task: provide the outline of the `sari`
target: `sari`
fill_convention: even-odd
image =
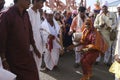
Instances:
[[[99,32],[97,32],[97,31],[93,26],[91,21],[88,17],[88,19],[85,19],[91,24],[89,26],[91,27],[87,28],[86,26],[86,22],[83,24],[82,29],[81,28],[83,34],[80,41],[81,42],[83,46],[82,50],[87,49],[89,50],[83,52],[83,55],[81,60],[81,64],[83,72],[83,78],[82,76],[81,80],[89,80],[90,76],[91,78],[92,72],[92,65],[95,63],[96,59],[99,55],[99,53],[104,53],[107,49],[108,48],[106,43],[103,39]]]
[[[99,32],[93,27],[92,22],[89,18],[90,26],[91,26],[90,29],[85,28],[85,22],[83,25],[81,29],[81,30],[83,34],[81,39],[80,42],[84,44],[84,43],[88,45],[85,46],[87,47],[85,48],[90,48],[95,49],[99,51],[100,51],[100,53],[104,54],[105,52],[108,48],[108,44],[101,34],[100,32]],[[86,43],[84,42],[86,42],[86,38],[89,37],[92,39],[92,42],[88,44]]]

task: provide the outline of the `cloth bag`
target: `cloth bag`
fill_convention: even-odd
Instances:
[[[111,30],[110,33],[110,40],[113,41],[115,40],[117,36],[116,32],[118,31],[115,30]]]
[[[15,80],[16,76],[15,74],[11,73],[11,72],[4,69],[3,68],[1,58],[0,59],[0,80]]]

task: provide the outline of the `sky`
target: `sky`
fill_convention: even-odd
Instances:
[[[96,0],[86,0],[87,2],[87,6],[91,6],[93,9],[94,5],[94,2],[95,4]],[[9,6],[12,2],[13,4],[13,0],[5,0],[6,2],[5,6]],[[103,2],[108,1],[109,3],[117,0],[100,0]],[[76,2],[79,2],[81,0],[76,0]],[[60,0],[64,2],[66,1],[64,0]]]

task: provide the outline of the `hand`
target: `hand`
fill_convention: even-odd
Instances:
[[[119,64],[120,62],[120,60],[119,55],[115,55],[115,59]]]
[[[105,27],[106,24],[105,23],[103,24],[100,25],[101,28]]]
[[[77,30],[73,30],[73,33],[77,32],[75,31]]]
[[[66,24],[66,26],[70,26],[70,24]]]
[[[55,39],[54,38],[54,36],[50,34],[48,37],[49,38]]]
[[[120,56],[116,54],[115,57],[114,55],[115,60]]]
[[[85,48],[81,50],[76,51],[79,52],[81,54],[83,54],[88,50]]]
[[[11,70],[9,68],[9,66],[7,62],[5,57],[5,53],[0,53],[0,55],[2,62],[3,67],[7,70]]]
[[[111,29],[111,27],[107,27],[106,30],[110,31]]]
[[[41,56],[40,52],[36,49],[34,50],[35,54],[39,57],[37,58],[41,58]]]
[[[64,49],[63,48],[59,49],[60,53],[59,51],[60,55],[62,55],[64,54]]]
[[[86,48],[82,49],[82,52],[86,52],[90,49],[89,48]]]
[[[9,66],[6,60],[4,60],[2,61],[3,67],[4,69],[9,70],[10,70]]]
[[[48,48],[48,44],[46,42],[46,48]]]
[[[69,37],[71,35],[72,35],[73,32],[71,31],[72,32],[68,32]]]
[[[115,60],[118,61],[116,62],[120,63],[120,59],[119,58]]]

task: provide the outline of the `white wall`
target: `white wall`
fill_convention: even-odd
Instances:
[[[117,7],[115,5],[114,7],[110,7],[107,9],[111,12],[117,12]]]

